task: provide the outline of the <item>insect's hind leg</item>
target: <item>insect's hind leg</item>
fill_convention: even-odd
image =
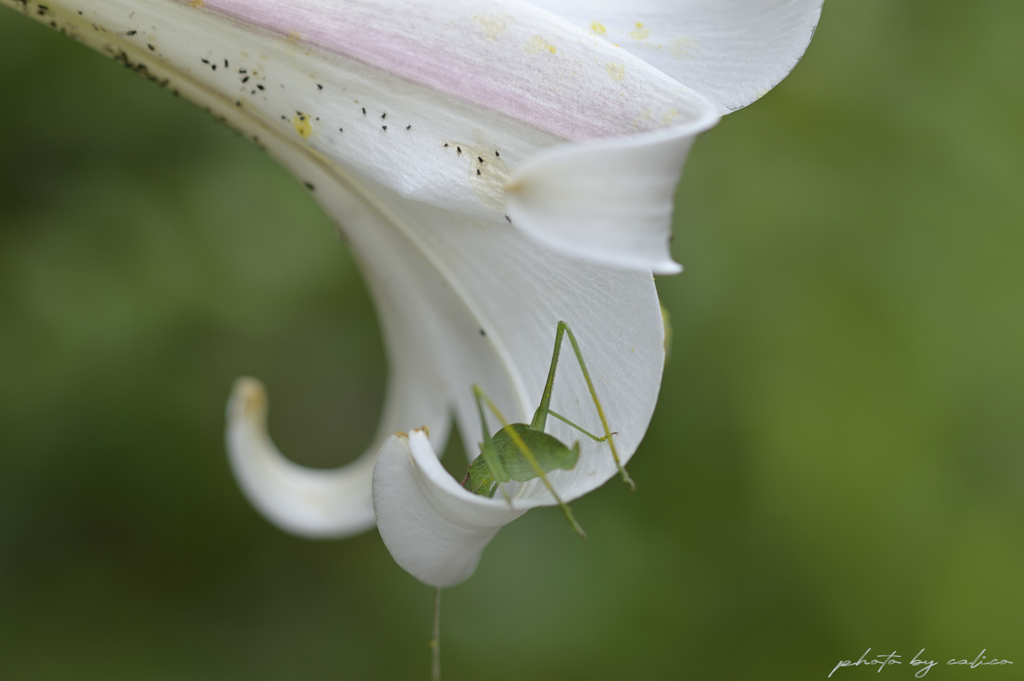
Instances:
[[[625,469],[619,456],[605,415],[576,339],[572,331],[564,321],[559,321],[556,336],[556,355],[560,344],[563,329],[569,339],[586,382],[592,399],[594,403],[605,433],[604,437],[609,443],[613,457],[620,473],[622,480],[630,486],[631,490],[635,491],[636,485]],[[555,363],[553,360],[552,365],[552,374],[548,379],[553,381],[553,375]],[[564,421],[564,417],[555,416]],[[582,431],[578,426],[573,426]]]
[[[609,435],[599,437],[591,433],[553,410],[549,409],[549,415],[565,423],[579,432],[597,442],[605,442],[609,437]],[[613,432],[610,435],[618,434]]]
[[[561,498],[548,479],[543,469],[532,452],[519,434],[513,428],[509,428],[509,423],[494,403],[477,385],[472,387],[480,406],[482,420],[484,403],[499,421],[502,427],[508,434],[512,442],[523,455],[558,504],[568,522],[582,538],[586,538],[585,532],[575,519],[569,507]],[[492,439],[487,434],[485,418],[484,421],[485,450]]]

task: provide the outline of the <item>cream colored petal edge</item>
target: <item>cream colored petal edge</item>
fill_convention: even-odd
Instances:
[[[686,157],[697,135],[717,123],[719,117],[709,112],[702,120],[673,129],[644,134],[555,147],[541,152],[525,162],[510,176],[506,194],[507,213],[513,224],[538,242],[571,256],[619,267],[650,270],[657,274],[675,274],[683,270],[671,257],[670,249],[675,193]]]
[[[373,504],[381,537],[397,563],[420,581],[435,587],[451,587],[467,579],[474,573],[484,548],[501,527],[522,515],[528,508],[523,505],[511,505],[506,501],[480,497],[465,490],[443,469],[424,432],[416,429],[408,435],[400,433],[389,438],[379,453],[373,475]]]
[[[533,0],[535,4],[592,31],[716,102],[724,114],[742,108],[766,94],[791,72],[808,47],[820,18],[823,0],[611,0],[607,2],[588,0]]]

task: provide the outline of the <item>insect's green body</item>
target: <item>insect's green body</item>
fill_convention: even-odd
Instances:
[[[512,481],[527,481],[538,477],[537,472],[519,449],[507,430],[512,429],[516,432],[533,455],[542,470],[547,473],[557,469],[569,470],[575,466],[579,456],[579,446],[576,442],[571,449],[552,436],[540,431],[532,430],[527,424],[511,424],[494,435],[491,442],[499,464],[493,473],[484,456],[478,457],[469,467],[469,490],[478,495],[493,497],[500,483]],[[496,479],[495,474],[503,477]]]
[[[470,492],[491,498],[503,483],[511,481],[527,481],[539,477],[558,503],[568,521],[581,536],[585,534],[548,480],[546,474],[557,469],[572,470],[579,457],[579,442],[571,448],[543,431],[549,414],[598,442],[608,441],[613,456],[624,481],[635,490],[635,485],[622,466],[603,411],[576,340],[571,330],[563,320],[557,326],[552,360],[541,401],[530,424],[509,424],[494,404],[478,386],[474,385],[473,389],[481,419],[484,441],[480,444],[481,454],[470,466],[463,484],[469,483]],[[563,334],[568,335],[605,433],[602,438],[594,435],[550,409],[550,402]],[[503,426],[494,436],[490,436],[484,409],[485,403]]]

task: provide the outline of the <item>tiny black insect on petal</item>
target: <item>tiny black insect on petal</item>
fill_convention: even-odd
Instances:
[[[495,156],[498,157],[500,157],[500,155],[498,151],[496,150],[495,152]]]
[[[457,152],[460,156],[462,152],[461,150],[461,147],[457,147]]]
[[[479,332],[481,336],[486,336],[485,330],[482,328],[481,329],[480,327]]]
[[[229,63],[228,59],[225,58],[224,61],[224,66],[225,68],[229,68]]]
[[[387,130],[387,126],[385,125],[383,125],[382,128],[385,132]]]
[[[258,89],[262,91],[264,90],[264,86],[260,84],[258,84],[256,85],[257,89]]]
[[[509,223],[509,224],[513,224],[512,223],[510,218],[506,213],[505,218]]]
[[[478,168],[476,172],[477,174],[477,176],[480,176],[481,174],[481,172]]]
[[[214,70],[214,72],[217,68],[217,66],[218,65],[215,64],[211,65],[212,70]]]
[[[450,145],[447,143],[446,142],[443,146],[447,148]]]
[[[482,157],[478,156],[478,159],[479,163],[484,163],[484,159],[483,161]]]
[[[240,74],[246,74],[248,70],[244,69],[239,69],[238,72]]]
[[[408,125],[407,124],[406,130],[410,130],[412,126],[410,125],[412,124]]]
[[[133,36],[137,34],[137,31],[135,30],[131,30],[127,32],[128,37],[129,36]]]
[[[248,82],[249,78],[249,76],[245,76],[242,80],[241,82],[244,83]]]
[[[343,128],[340,128],[339,126],[339,132],[343,132]]]
[[[205,64],[209,65],[210,63],[210,61],[204,58],[201,58],[201,61]]]
[[[362,107],[362,111],[363,115],[366,115],[366,111],[365,107]]]
[[[381,118],[382,120],[386,119],[386,112],[382,114]]]
[[[323,90],[323,85],[321,84],[317,84],[318,90]]]
[[[303,183],[307,189],[311,191],[315,191],[315,187],[312,183],[308,182]]]

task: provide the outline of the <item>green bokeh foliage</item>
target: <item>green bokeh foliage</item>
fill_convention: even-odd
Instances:
[[[982,648],[1024,666],[1024,320],[1024,40],[1024,5],[1017,0],[828,0],[814,43],[793,75],[755,106],[730,116],[696,144],[680,190],[675,247],[686,273],[658,282],[675,327],[675,343],[654,422],[630,469],[640,489],[633,495],[616,481],[573,505],[590,538],[580,543],[555,508],[530,513],[498,534],[472,581],[444,593],[443,644],[445,679],[816,679],[862,651],[973,658]],[[273,436],[298,462],[328,467],[353,458],[367,445],[381,401],[385,368],[375,316],[352,260],[304,189],[262,153],[191,105],[12,11],[0,15],[0,676],[13,679],[426,679],[431,592],[395,566],[375,532],[342,542],[310,542],[283,535],[251,510],[230,476],[222,445],[224,399],[236,375],[257,374],[270,386]],[[969,670],[940,666],[928,679],[1014,679],[1014,667]],[[833,678],[869,678],[862,668],[837,672]],[[913,678],[905,664],[884,674]]]

